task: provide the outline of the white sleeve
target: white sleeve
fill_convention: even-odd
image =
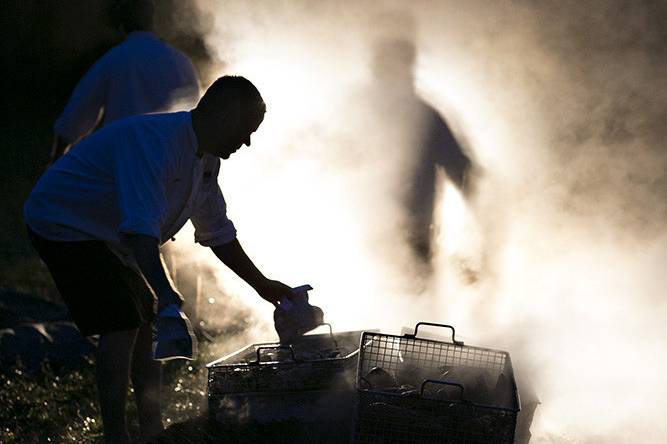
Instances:
[[[104,56],[95,63],[77,84],[63,112],[54,124],[54,132],[68,143],[74,143],[93,130],[99,119],[101,112],[105,106],[109,82],[108,64]]]
[[[211,247],[228,243],[236,239],[236,230],[232,221],[228,219],[226,212],[226,203],[218,184],[215,183],[210,186],[206,198],[202,200],[192,215],[191,220],[195,228],[195,242],[207,247]],[[213,180],[218,179],[213,176]]]

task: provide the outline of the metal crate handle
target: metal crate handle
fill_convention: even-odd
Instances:
[[[421,325],[439,327],[448,328],[452,330],[452,340],[454,345],[463,346],[465,342],[461,341],[457,341],[455,338],[455,328],[450,325],[436,323],[426,322],[418,322],[415,327],[414,334],[405,334],[404,337],[410,339],[417,339],[417,335],[419,326]]]
[[[285,349],[290,351],[293,361],[297,362],[299,361],[296,357],[293,349],[291,345],[277,345],[273,346],[262,346],[257,348],[256,352],[257,360],[249,364],[257,365],[261,364],[261,350],[268,350]]]
[[[339,350],[339,346],[337,341],[333,333],[333,329],[331,324],[329,323],[324,322],[320,324],[316,328],[323,326],[327,326],[328,328],[330,337],[334,345],[335,349],[335,350]]]
[[[425,395],[424,394],[424,390],[426,385],[430,383],[434,384],[447,385],[456,387],[460,389],[460,400],[462,401],[466,401],[463,396],[464,394],[464,386],[458,383],[448,382],[449,381],[435,380],[427,379],[422,382],[421,387],[421,396]]]

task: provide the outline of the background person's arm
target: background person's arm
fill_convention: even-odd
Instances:
[[[259,270],[245,252],[236,238],[232,241],[221,245],[212,246],[211,249],[220,260],[253,288],[262,298],[275,305],[285,296],[289,296],[292,292],[290,287],[281,282],[266,278]]]
[[[60,157],[74,144],[93,131],[103,118],[106,105],[106,101],[109,84],[109,62],[106,56],[96,62],[78,82],[61,114],[54,123],[53,129],[55,134],[55,138],[50,161],[50,165]]]

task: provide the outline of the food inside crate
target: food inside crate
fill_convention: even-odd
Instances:
[[[513,443],[519,402],[509,354],[498,350],[467,346],[455,340],[454,327],[428,323],[418,323],[414,333],[400,336],[375,333],[363,333],[361,342],[357,378],[359,400],[355,428],[355,442],[360,443],[376,443],[428,442],[437,443],[462,442],[481,443],[494,442]],[[452,329],[452,342],[448,342],[419,338],[417,334],[420,325],[433,325]]]
[[[209,364],[209,414],[221,422],[237,421],[242,422],[249,421],[265,424],[291,420],[306,423],[335,424],[339,438],[344,435],[347,440],[355,396],[355,380],[360,331],[335,333],[330,332],[326,334],[313,334],[302,336],[289,345],[274,343],[252,344],[237,352]]]
[[[455,382],[463,387],[467,400],[480,404],[501,406],[510,404],[512,389],[508,377],[503,373],[497,374],[491,370],[474,367],[466,367],[444,366],[430,372],[417,367],[405,366],[400,372],[386,371],[380,367],[374,367],[364,376],[360,378],[360,388],[382,391],[399,394],[403,396],[424,396],[432,399],[457,401],[461,396],[460,390],[457,386],[431,384],[424,387],[424,393],[421,392],[420,387],[423,382],[429,380]]]
[[[327,334],[318,334],[302,336],[291,344],[267,343],[253,344],[209,364],[209,386],[213,391],[229,393],[255,391],[278,391],[302,388],[313,389],[330,385],[331,381],[328,373],[338,373],[343,369],[356,369],[356,356],[360,332],[331,333],[331,331]],[[351,375],[351,384],[355,374]]]

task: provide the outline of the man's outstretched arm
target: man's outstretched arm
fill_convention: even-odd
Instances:
[[[283,297],[291,294],[291,288],[281,282],[275,280],[271,280],[265,277],[246,254],[238,240],[234,239],[233,241],[224,244],[211,247],[216,256],[228,267],[251,286],[263,298],[276,306]]]
[[[134,254],[135,258],[140,269],[145,278],[158,299],[158,313],[165,307],[170,304],[177,304],[180,306],[183,302],[182,296],[177,292],[168,276],[161,258],[159,250],[159,241],[153,237],[141,234],[126,234],[125,237]]]

